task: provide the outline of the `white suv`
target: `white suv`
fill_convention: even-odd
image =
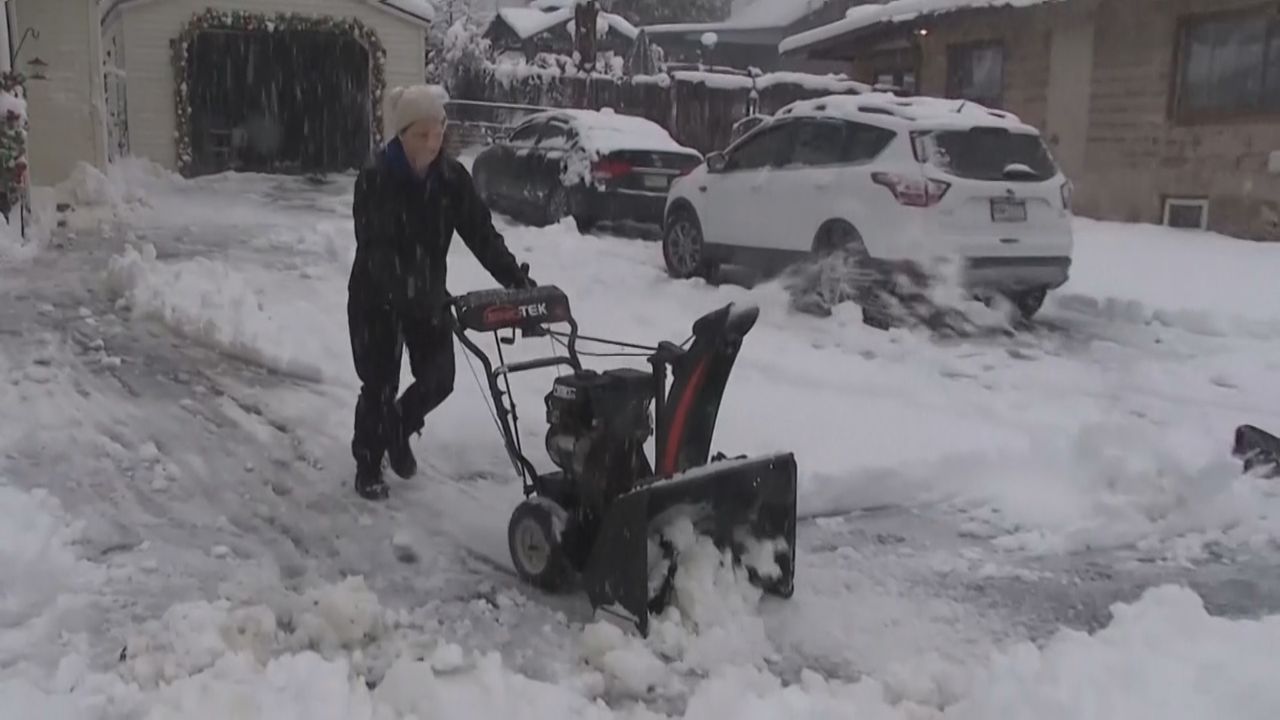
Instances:
[[[765,270],[786,267],[804,259],[842,249],[880,279],[903,266],[920,269],[939,258],[960,259],[960,283],[978,295],[1004,294],[1028,317],[1038,311],[1047,291],[1066,283],[1072,255],[1071,188],[1036,130],[1012,115],[965,101],[873,93],[831,96],[792,103],[673,184],[665,208],[663,250],[669,274],[675,277],[709,276],[722,263]]]

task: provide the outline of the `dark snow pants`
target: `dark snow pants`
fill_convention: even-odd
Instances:
[[[354,297],[348,301],[348,321],[354,363],[361,387],[355,410],[352,452],[359,467],[375,468],[380,466],[385,452],[392,443],[420,431],[427,415],[453,392],[455,373],[453,335],[446,316],[400,311],[389,305],[364,303]],[[407,347],[414,381],[397,401],[403,351]]]

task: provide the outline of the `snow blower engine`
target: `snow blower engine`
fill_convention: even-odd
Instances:
[[[566,295],[554,285],[526,289],[477,291],[451,299],[457,337],[483,366],[506,450],[523,482],[526,499],[512,512],[507,539],[514,567],[522,580],[548,592],[561,592],[580,580],[593,607],[634,622],[641,635],[648,635],[650,617],[668,606],[679,557],[663,532],[671,522],[686,519],[732,558],[764,592],[787,598],[793,593],[796,522],[797,467],[793,453],[730,459],[721,454],[709,459],[711,441],[725,384],[744,337],[757,321],[759,308],[728,305],[699,318],[684,346],[667,342],[651,347],[580,335]],[[564,369],[546,396],[546,452],[558,470],[540,474],[524,453],[509,379],[513,373],[546,368]],[[632,349],[626,354],[646,357],[650,369],[584,370],[578,349],[579,340]],[[514,344],[517,337],[548,337],[567,352],[507,363],[501,346]],[[495,334],[498,365],[468,336],[467,332]],[[654,463],[645,455],[648,440],[654,440]],[[548,328],[567,323],[568,333]]]

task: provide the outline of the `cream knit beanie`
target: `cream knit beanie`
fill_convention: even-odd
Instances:
[[[407,127],[420,120],[446,120],[446,103],[449,98],[446,90],[440,85],[414,85],[407,87],[394,87],[388,94],[387,122],[390,135],[397,135]]]

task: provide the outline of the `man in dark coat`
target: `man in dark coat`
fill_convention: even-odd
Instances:
[[[353,211],[357,248],[349,282],[348,319],[355,368],[362,385],[356,406],[352,450],[357,466],[354,489],[365,499],[384,499],[389,494],[382,470],[384,452],[392,469],[404,479],[414,476],[417,465],[408,440],[422,429],[426,416],[452,393],[455,373],[453,335],[446,307],[447,254],[455,230],[494,279],[506,288],[527,287],[533,284],[507,248],[464,165],[440,152],[446,122],[444,91],[432,85],[393,89],[389,98],[389,125],[397,135],[379,151],[356,180]],[[414,383],[397,399],[403,350],[407,346]]]

